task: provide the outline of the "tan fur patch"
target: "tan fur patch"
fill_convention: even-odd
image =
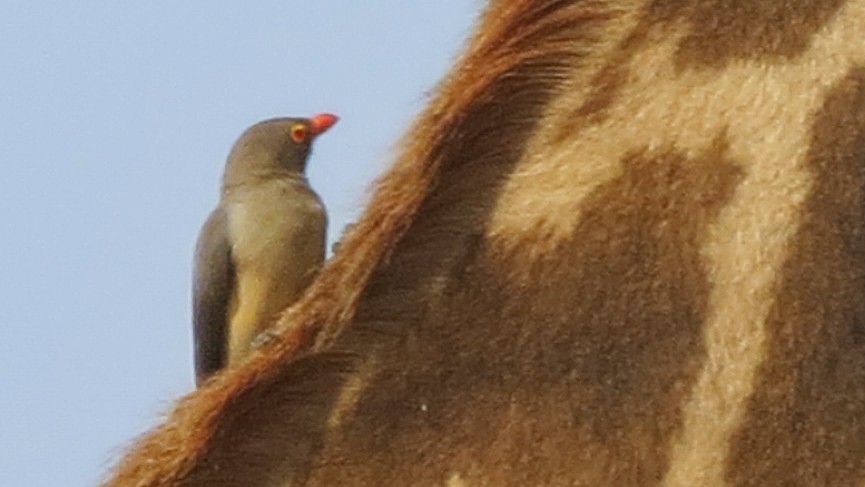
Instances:
[[[335,403],[328,419],[327,425],[328,431],[338,431],[344,422],[351,418],[356,410],[357,404],[365,391],[367,386],[374,380],[375,375],[379,369],[379,364],[372,352],[365,362],[360,365],[360,369],[354,371],[345,382],[339,391],[339,396]]]
[[[469,487],[469,485],[463,481],[462,477],[458,473],[454,473],[449,478],[447,482],[446,487]]]

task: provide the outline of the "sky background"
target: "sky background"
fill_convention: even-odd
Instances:
[[[342,120],[316,143],[309,170],[310,180],[330,211],[330,241],[366,204],[370,182],[393,160],[391,150],[458,53],[481,7],[480,0],[272,1],[85,1],[81,2],[0,0],[0,329],[0,486],[91,486],[97,483],[134,437],[156,424],[175,399],[193,389],[190,289],[192,251],[199,227],[217,200],[219,179],[229,147],[248,125],[272,116],[306,116],[333,111]]]

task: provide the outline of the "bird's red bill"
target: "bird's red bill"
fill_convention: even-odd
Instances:
[[[326,131],[338,121],[338,116],[328,113],[323,113],[315,116],[310,119],[311,123],[312,130],[314,135],[318,135]]]

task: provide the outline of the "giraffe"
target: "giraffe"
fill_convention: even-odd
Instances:
[[[405,138],[394,164],[376,184],[370,205],[302,300],[280,316],[280,334],[242,363],[178,402],[165,422],[138,440],[107,479],[106,486],[616,486],[865,486],[865,43],[865,0],[490,0],[460,57]]]

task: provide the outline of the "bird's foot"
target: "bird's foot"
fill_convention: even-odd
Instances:
[[[280,335],[272,331],[266,330],[256,335],[256,336],[252,341],[250,345],[252,349],[258,349],[279,339]]]

